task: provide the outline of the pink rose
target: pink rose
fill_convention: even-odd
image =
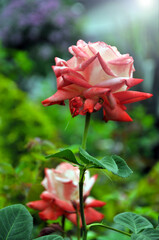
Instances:
[[[56,64],[53,69],[57,78],[57,91],[54,95],[41,102],[45,106],[56,104],[64,105],[64,100],[69,99],[70,110],[73,117],[79,114],[84,115],[88,112],[91,113],[103,108],[104,120],[106,121],[110,120],[117,121],[132,121],[129,115],[125,112],[126,108],[124,105],[130,103],[150,98],[152,94],[134,91],[127,91],[133,86],[143,81],[142,79],[137,79],[133,78],[133,73],[135,70],[133,64],[133,58],[127,54],[120,54],[116,47],[113,47],[103,42],[86,43],[82,40],[79,40],[76,46],[69,47],[69,51],[73,56],[70,60],[66,61],[56,57],[55,60]]]
[[[62,163],[55,168],[57,169],[45,169],[45,177],[42,183],[43,187],[44,185],[45,191],[40,195],[41,200],[30,202],[26,205],[29,207],[40,211],[39,215],[41,219],[46,220],[56,220],[60,216],[64,215],[71,221],[76,225],[76,208],[79,212],[79,192],[78,188],[79,176],[79,171],[78,167],[74,167],[68,163]],[[86,223],[89,224],[96,221],[101,221],[104,217],[104,215],[92,208],[94,207],[101,207],[105,205],[105,202],[99,201],[89,197],[90,191],[95,182],[97,178],[97,175],[90,177],[89,171],[86,171],[83,192],[85,203],[84,211],[85,215]]]

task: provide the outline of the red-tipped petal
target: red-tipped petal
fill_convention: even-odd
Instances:
[[[66,74],[72,75],[76,77],[80,78],[86,81],[86,80],[83,75],[73,69],[69,68],[71,67],[67,67],[61,66],[63,67],[59,66],[52,66],[53,69],[57,78]]]
[[[53,201],[57,206],[65,211],[71,212],[75,210],[74,209],[72,205],[72,204],[67,201],[65,201],[61,200],[54,195],[46,191],[45,191],[40,195],[41,199],[43,199],[45,201],[49,202],[48,203]]]
[[[86,98],[90,98],[97,97],[105,93],[110,92],[110,89],[108,88],[96,87],[93,87],[89,88],[90,89],[84,91],[83,94],[84,97]]]
[[[120,92],[114,93],[114,96],[119,100],[121,104],[127,104],[139,101],[144,100],[153,96],[152,94],[148,93],[141,92],[135,91],[122,91],[124,92]]]
[[[55,60],[56,66],[67,66],[67,62],[64,60],[60,58],[56,57],[55,56]]]
[[[107,96],[107,98],[109,102],[111,108],[114,109],[116,107],[117,103],[115,98],[113,94],[110,92]]]
[[[83,47],[87,46],[87,43],[84,41],[80,39],[80,40],[77,41],[77,46]]]
[[[116,75],[107,64],[103,59],[99,53],[98,54],[98,59],[103,69],[106,73],[107,74],[111,76],[117,77],[116,76]]]
[[[66,201],[61,200],[59,199],[55,199],[55,202],[57,206],[67,212],[74,212],[75,210],[72,204]]]
[[[133,62],[133,58],[128,55],[130,54],[125,54],[123,55],[122,55],[119,57],[115,59],[109,61],[108,63],[114,65],[119,65],[128,64]]]
[[[106,203],[106,202],[101,201],[94,199],[90,197],[88,197],[85,202],[85,207],[102,207],[107,204]]]
[[[54,194],[47,191],[45,191],[41,193],[40,198],[45,201],[51,201],[55,199],[55,195]]]
[[[75,225],[77,225],[77,218],[76,213],[70,213],[72,214],[65,213],[66,218],[70,221]],[[82,227],[82,223],[80,218],[80,227]]]
[[[79,95],[79,90],[75,90],[64,88],[66,89],[59,89],[55,94],[48,98],[43,101],[42,100],[42,104],[45,106],[48,106],[56,104],[60,104],[60,105],[62,104],[63,106],[64,100],[69,99],[70,99]]]
[[[64,213],[65,212],[53,203],[51,204],[50,205],[50,206],[43,211],[39,213],[39,217],[43,220],[56,220],[58,217],[63,215]]]
[[[87,82],[88,81],[81,79],[83,78],[77,78],[79,77],[68,75],[69,74],[63,76],[64,80],[65,80],[72,83],[81,86],[79,87],[89,88],[93,86],[91,85]]]
[[[97,222],[101,221],[104,217],[105,216],[101,213],[97,211],[92,208],[85,208],[84,211],[85,216],[86,224],[89,224],[93,222]],[[77,225],[77,218],[75,213],[71,214],[66,214],[66,218],[70,220],[70,221],[76,225]],[[80,227],[82,227],[82,222],[80,218]]]
[[[36,200],[38,201],[34,201],[27,203],[27,206],[30,208],[41,211],[48,207],[48,202],[43,200]]]
[[[72,84],[72,83],[66,80],[65,80],[63,76],[61,76],[57,78],[57,89],[62,89],[62,88]]]
[[[85,214],[86,225],[87,224],[89,224],[93,222],[100,222],[104,217],[105,216],[101,213],[97,211],[92,208],[85,208],[84,212]]]
[[[142,82],[143,80],[144,79],[130,78],[126,80],[126,82],[128,89]]]
[[[84,106],[83,111],[86,112],[92,113],[94,111],[94,107],[97,101],[96,100],[87,98],[84,103]]]
[[[124,88],[125,91],[127,87],[127,85],[126,85],[128,78],[118,77],[120,78],[114,78],[103,81],[95,85],[94,87],[108,88],[111,89],[112,92],[114,92],[125,86],[125,90]]]
[[[77,67],[73,69],[76,71],[84,71],[97,57],[97,55],[95,55],[91,57],[87,60],[83,62],[77,66],[75,66]]]
[[[105,105],[104,103],[103,108],[104,119],[106,122],[110,120],[114,121],[118,121],[127,122],[132,121],[131,117],[124,111],[122,107],[118,105],[113,109],[111,109],[106,103]]]
[[[71,54],[81,58],[88,58],[89,56],[81,47],[77,46],[71,46],[70,48],[69,46],[69,51]]]

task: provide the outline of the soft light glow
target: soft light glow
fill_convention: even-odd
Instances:
[[[138,0],[140,5],[143,7],[147,8],[152,7],[152,6],[154,2],[154,0]]]

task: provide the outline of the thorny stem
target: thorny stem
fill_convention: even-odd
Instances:
[[[107,228],[107,229],[115,231],[124,235],[126,235],[130,237],[131,237],[131,234],[120,230],[114,228],[103,224],[97,223],[92,223],[94,224],[87,225],[87,231],[92,227],[99,227],[97,226],[102,227]]]

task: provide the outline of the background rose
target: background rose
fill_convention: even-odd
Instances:
[[[133,91],[126,91],[131,87],[143,81],[142,79],[137,79],[133,78],[133,71],[135,70],[133,64],[133,58],[127,54],[120,54],[116,47],[113,47],[103,42],[90,43],[86,44],[83,40],[79,40],[76,46],[69,47],[69,51],[73,56],[70,60],[66,61],[59,58],[55,58],[56,64],[53,69],[57,78],[57,87],[58,91],[52,96],[42,102],[44,106],[56,104],[64,105],[64,100],[69,99],[70,110],[73,117],[79,114],[84,115],[88,112],[91,113],[99,110],[103,107],[104,120],[106,121],[110,120],[119,121],[132,121],[129,115],[125,112],[126,108],[124,104],[130,103],[146,99],[152,96],[151,94]]]
[[[45,177],[42,183],[43,187],[44,185],[45,191],[40,195],[41,200],[30,202],[27,204],[29,207],[40,211],[39,215],[41,219],[46,220],[56,220],[60,216],[64,215],[71,221],[76,225],[76,211],[79,211],[79,192],[78,188],[79,178],[79,168],[75,167],[68,163],[62,163],[55,168],[57,169],[45,169]],[[95,221],[99,221],[103,219],[104,215],[97,211],[92,208],[95,207],[101,207],[105,205],[105,202],[99,201],[92,198],[88,196],[92,187],[97,179],[97,175],[90,177],[89,171],[86,171],[85,178],[83,195],[85,200],[85,207],[84,211],[85,213],[86,223],[88,224]]]

